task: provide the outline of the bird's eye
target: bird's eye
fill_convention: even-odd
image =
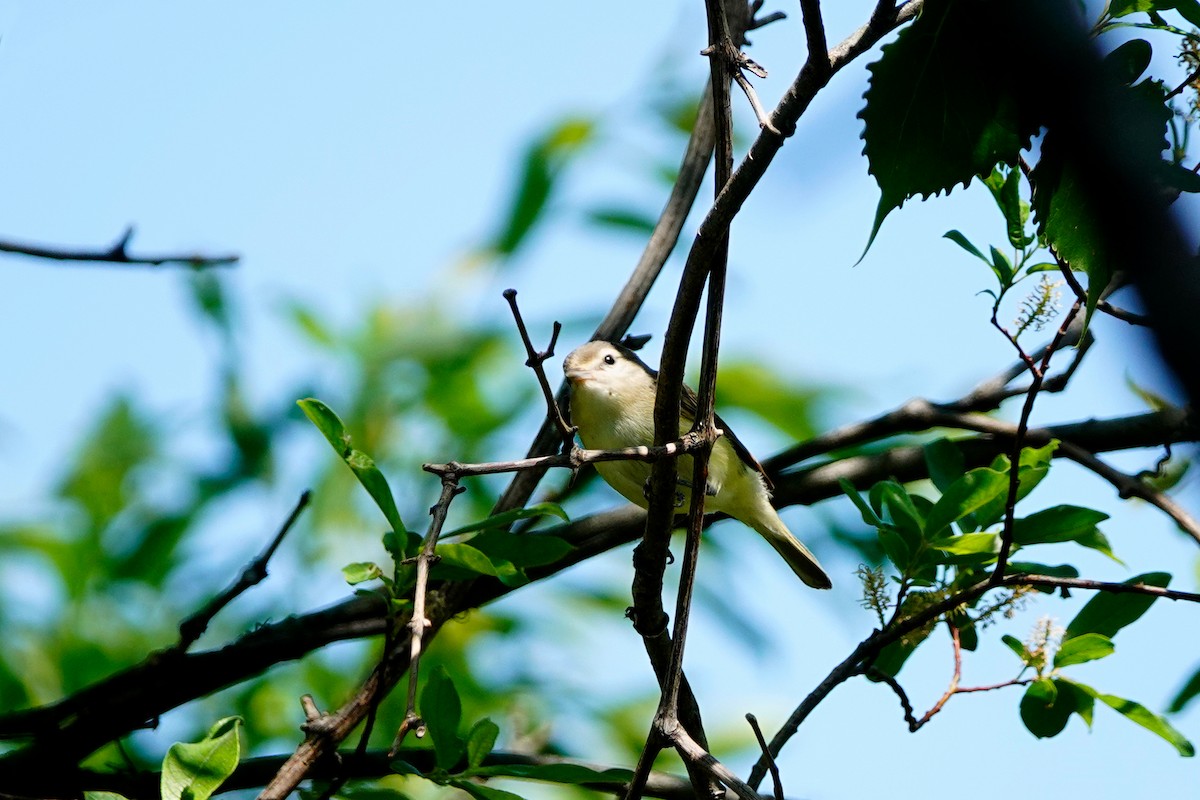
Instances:
[[[605,364],[610,365],[615,365],[615,358],[610,354],[604,356],[603,360]]]

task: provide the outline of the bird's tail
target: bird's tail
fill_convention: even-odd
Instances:
[[[810,587],[827,590],[833,586],[830,579],[813,554],[792,534],[772,507],[764,500],[765,508],[757,517],[751,527],[766,539],[801,580]]]

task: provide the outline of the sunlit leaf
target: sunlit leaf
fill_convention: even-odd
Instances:
[[[1112,654],[1115,648],[1110,638],[1096,633],[1088,633],[1063,641],[1056,653],[1054,659],[1054,667],[1059,668],[1100,659]]]
[[[321,432],[368,492],[396,533],[404,533],[406,529],[397,508],[390,488],[385,478],[368,455],[352,447],[351,439],[338,415],[321,401],[313,397],[296,401],[305,414]]]
[[[1003,495],[1008,490],[1008,477],[1002,473],[986,468],[977,468],[968,472],[948,487],[941,497],[935,504],[926,521],[926,530],[931,536],[947,527],[951,523],[975,511],[994,499]]]
[[[1177,730],[1164,718],[1152,712],[1137,702],[1108,694],[1098,694],[1097,698],[1121,714],[1159,736],[1174,746],[1181,756],[1192,757],[1196,754],[1192,743]]]
[[[241,717],[229,717],[218,721],[201,741],[194,743],[176,743],[169,748],[162,765],[160,796],[165,800],[206,800],[236,769],[240,756],[239,728],[242,722]]]

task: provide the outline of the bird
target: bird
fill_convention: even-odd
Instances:
[[[563,371],[569,386],[569,407],[571,420],[585,448],[603,450],[652,445],[654,436],[653,417],[658,375],[631,350],[613,342],[593,340],[575,349],[564,359]],[[771,484],[759,463],[719,416],[714,421],[724,434],[717,439],[710,454],[706,509],[726,513],[762,535],[806,585],[820,589],[831,589],[831,581],[813,554],[791,532],[770,503]],[[637,460],[596,461],[596,469],[611,487],[637,506],[648,507],[646,488],[652,465]],[[681,403],[680,434],[688,432],[695,418],[698,406],[696,392],[684,385]],[[677,499],[682,507],[690,501],[689,481],[681,480]],[[691,457],[680,457],[679,472],[690,476]]]

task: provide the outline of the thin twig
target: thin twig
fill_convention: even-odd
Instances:
[[[43,246],[6,240],[0,241],[0,252],[57,261],[107,263],[141,266],[159,266],[174,265],[198,269],[216,267],[231,266],[239,262],[240,256],[235,254],[211,256],[198,253],[190,254],[175,254],[148,256],[129,256],[127,248],[135,229],[130,225],[113,246],[105,250],[73,249]]]
[[[411,659],[420,657],[420,644],[413,645],[406,651],[399,641],[381,660],[353,697],[334,713],[323,718],[319,731],[310,730],[306,738],[282,766],[258,796],[258,800],[284,800],[298,785],[321,758],[337,749],[338,745],[364,720],[380,697],[391,691],[406,665],[411,667],[411,674],[417,671]],[[461,491],[456,478],[443,476],[441,498],[431,509],[432,518],[418,565],[418,583],[414,595],[412,638],[422,640],[431,635],[447,618],[439,607],[437,615],[427,616],[428,606],[425,595],[427,584],[422,584],[421,560],[428,567],[429,557],[444,525],[450,502]],[[409,713],[404,724],[409,724]]]
[[[301,495],[297,503],[270,543],[253,559],[245,566],[236,581],[207,603],[198,611],[184,620],[179,627],[180,638],[175,648],[180,651],[186,651],[205,631],[213,618],[226,606],[242,593],[259,583],[267,577],[267,564],[310,500],[311,492],[306,490]]]
[[[989,578],[931,605],[883,630],[875,630],[867,637],[815,687],[795,709],[769,743],[768,753],[777,758],[782,749],[816,707],[836,688],[850,678],[863,673],[866,668],[885,647],[963,605],[970,603],[997,587],[1070,588],[1120,594],[1138,594],[1173,600],[1200,603],[1200,593],[1185,592],[1143,584],[1117,583],[1075,578],[1064,578],[1035,574],[1006,575],[995,585]],[[766,758],[762,757],[753,766],[748,783],[752,788],[760,785],[768,770]]]
[[[533,370],[537,378],[547,404],[547,417],[557,428],[562,439],[562,451],[567,453],[574,445],[574,437],[576,429],[567,423],[551,388],[543,366],[545,361],[553,357],[557,339],[562,327],[558,321],[554,322],[550,341],[545,351],[538,351],[533,345],[516,301],[517,291],[511,288],[504,291],[503,295],[509,304],[528,356],[525,364]]]
[[[957,692],[962,673],[962,653],[960,632],[956,626],[947,620],[947,625],[951,634],[954,668],[950,682],[945,692],[933,706],[918,720],[910,721],[909,730],[914,733],[930,721],[935,715],[939,713],[952,696]]]
[[[439,500],[430,510],[433,521],[416,562],[416,572],[413,611],[409,622],[410,634],[410,650],[408,662],[408,684],[405,715],[391,746],[391,752],[398,750],[410,730],[420,739],[425,735],[425,723],[418,714],[416,708],[419,667],[425,633],[432,625],[426,611],[429,570],[436,558],[435,551],[439,536],[453,498],[466,489],[458,483],[458,475],[444,474],[442,478],[442,490]]]
[[[748,712],[745,716],[754,734],[764,758],[766,758],[768,766],[772,779],[775,800],[784,800],[785,795],[782,784],[781,776],[776,761],[771,755],[764,735],[754,714]]]
[[[1034,404],[1047,374],[1051,358],[1066,335],[1072,322],[1083,306],[1083,300],[1077,298],[1064,318],[1056,334],[1039,363],[1028,356],[1013,336],[997,322],[995,306],[993,310],[992,323],[1012,344],[1020,356],[1027,363],[1032,378],[1013,439],[1009,470],[1009,485],[1006,498],[1000,548],[992,575],[993,584],[998,583],[1005,573],[1013,544],[1015,525],[1015,506],[1017,502],[1020,483],[1020,458]]]

